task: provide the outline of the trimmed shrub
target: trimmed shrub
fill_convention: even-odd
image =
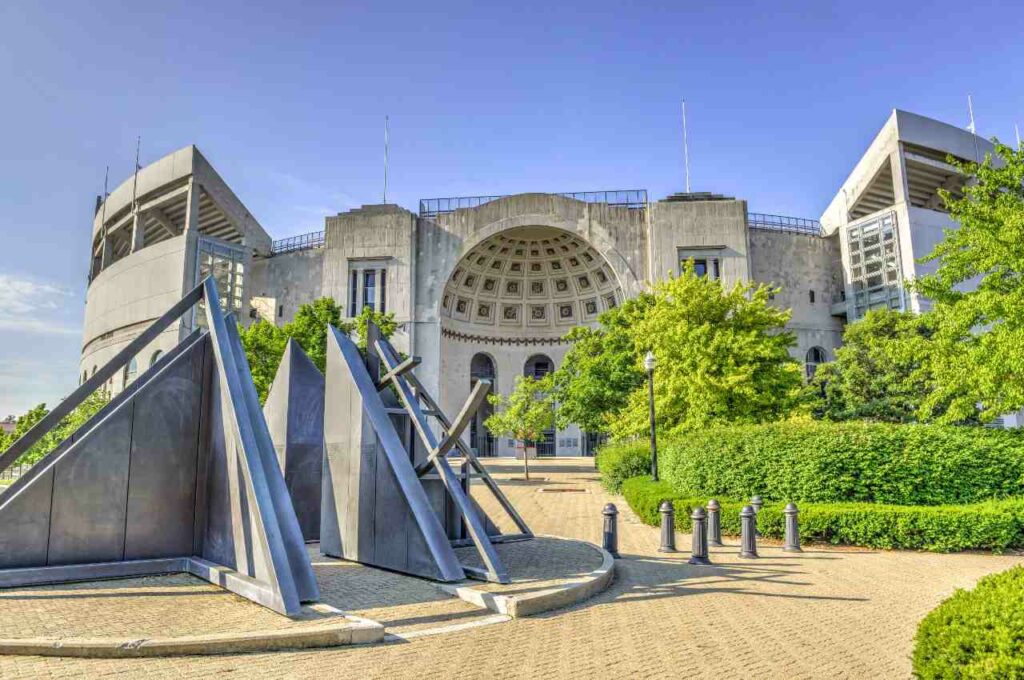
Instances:
[[[916,676],[927,680],[945,678],[1003,679],[1024,678],[1024,567],[1018,566],[1007,571],[985,577],[971,591],[959,590],[926,616],[919,625],[915,639],[913,665]]]
[[[1015,432],[972,427],[851,422],[843,423],[813,421],[721,426],[694,431],[665,443],[659,453],[661,476],[683,495],[745,498],[757,493],[766,499],[802,502],[855,502],[912,505],[962,504],[1024,495],[1024,436]]]
[[[864,503],[800,503],[800,533],[803,540],[891,549],[915,549],[944,552],[978,549],[998,551],[1024,546],[1024,499],[1010,499],[969,505],[947,506],[904,506]],[[664,500],[672,501],[676,511],[675,520],[679,531],[690,531],[689,513],[696,506],[705,506],[710,496],[698,498],[677,492],[665,481],[653,482],[647,477],[636,477],[622,483],[622,493],[630,506],[643,522],[652,525],[660,524],[659,507]],[[758,527],[763,536],[781,539],[784,535],[783,503],[768,502],[758,514]],[[721,523],[723,534],[737,535],[740,529],[739,512],[747,502],[725,497],[717,497],[722,506]]]
[[[621,443],[613,443],[602,446],[596,453],[597,465],[604,488],[613,493],[619,493],[623,482],[627,479],[650,473],[651,460],[649,445],[646,441],[633,441]]]

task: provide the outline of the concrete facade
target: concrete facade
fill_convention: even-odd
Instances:
[[[943,210],[937,189],[960,190],[963,179],[945,156],[972,160],[992,150],[989,143],[963,130],[909,113],[894,111],[819,221],[750,213],[745,201],[711,194],[679,194],[651,202],[644,191],[573,194],[544,193],[423,200],[417,214],[395,204],[369,205],[325,218],[324,231],[274,243],[195,147],[186,147],[140,170],[97,205],[81,369],[84,375],[108,359],[151,319],[209,271],[215,271],[223,296],[245,324],[258,317],[279,325],[291,320],[300,305],[322,296],[332,296],[350,317],[367,305],[395,314],[399,329],[392,341],[398,350],[423,358],[417,375],[450,413],[458,410],[478,377],[493,379],[497,392],[508,393],[518,375],[556,370],[569,348],[564,335],[577,324],[594,324],[598,315],[668,276],[678,275],[685,261],[727,285],[751,280],[779,287],[773,303],[793,311],[789,326],[798,340],[790,353],[811,372],[819,362],[833,359],[846,322],[877,306],[921,311],[928,303],[907,294],[904,281],[925,271],[917,262],[954,224]],[[576,455],[586,450],[586,436],[573,427],[552,434],[544,453]],[[478,422],[467,436],[483,454],[512,455],[511,441],[487,439]],[[139,356],[141,370],[159,349],[172,347],[191,324],[187,319]],[[109,386],[117,392],[130,377]]]

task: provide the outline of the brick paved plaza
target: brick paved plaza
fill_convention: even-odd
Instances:
[[[669,556],[657,552],[658,530],[640,524],[621,500],[601,490],[590,459],[539,460],[533,467],[535,481],[509,480],[521,475],[520,464],[505,459],[489,465],[535,532],[600,542],[601,507],[611,499],[620,507],[621,536],[615,583],[605,592],[580,605],[526,619],[502,620],[438,595],[432,585],[407,584],[408,579],[378,572],[374,594],[323,593],[330,603],[383,621],[389,630],[412,631],[474,622],[487,624],[375,646],[228,656],[125,660],[94,660],[28,657],[0,657],[0,678],[119,676],[157,678],[228,677],[347,677],[358,678],[469,677],[504,678],[647,678],[670,677],[745,678],[846,678],[909,677],[913,633],[920,618],[956,588],[970,586],[980,577],[1023,561],[1020,556],[969,554],[945,555],[807,546],[804,555],[784,554],[778,547],[764,546],[758,561],[739,560],[735,540],[712,552],[713,567],[686,565],[687,552]],[[237,598],[186,576],[0,592],[0,630],[3,636],[58,634],[68,626],[82,627],[82,615],[95,634],[179,635],[211,630],[233,630],[242,625],[272,627],[278,616],[254,606],[238,609]],[[177,617],[149,619],[144,631],[125,630],[125,621],[146,620],[147,599],[173,600]],[[572,488],[583,492],[537,493],[541,488]],[[259,620],[234,620],[243,610]],[[679,536],[678,546],[687,547],[689,536]],[[88,606],[75,608],[74,600],[84,598]]]

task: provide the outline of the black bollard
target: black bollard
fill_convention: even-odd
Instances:
[[[741,548],[740,557],[745,558],[758,558],[756,539],[756,513],[751,505],[747,505],[740,511],[741,525]]]
[[[691,517],[692,523],[692,553],[688,563],[699,565],[706,565],[711,563],[708,557],[707,522],[707,516],[703,508],[698,507],[693,510]]]
[[[661,545],[658,552],[672,553],[677,552],[675,541],[674,518],[674,508],[672,503],[666,500],[660,505],[661,523]]]
[[[788,552],[803,552],[800,543],[798,520],[798,507],[793,503],[788,503],[784,510],[785,520],[785,537],[783,551]]]
[[[762,498],[758,495],[754,495],[751,499],[750,504],[754,511],[756,516],[759,513],[763,505]],[[755,536],[759,538],[763,536],[755,526]]]
[[[604,518],[603,531],[603,548],[615,558],[619,557],[618,549],[617,522],[618,511],[614,504],[608,503],[604,508],[602,513]]]
[[[722,547],[721,530],[720,503],[715,499],[711,499],[708,503],[707,508],[708,538],[708,545],[715,547]]]

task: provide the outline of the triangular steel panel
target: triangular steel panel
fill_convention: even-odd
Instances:
[[[320,537],[321,494],[323,470],[324,402],[325,378],[293,338],[289,340],[263,410],[279,464],[304,538],[307,542],[318,541]]]

